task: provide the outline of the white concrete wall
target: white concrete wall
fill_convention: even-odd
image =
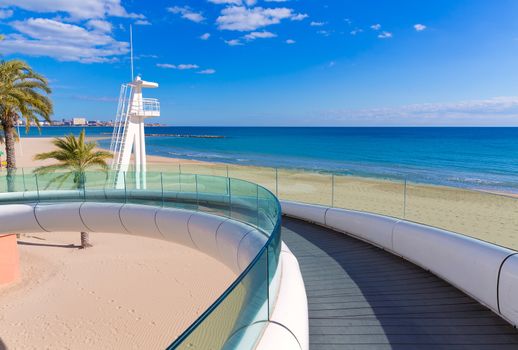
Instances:
[[[427,226],[369,213],[284,201],[281,202],[283,214],[309,221],[358,238],[398,255],[433,273],[453,285],[503,317],[515,327],[518,323],[518,257],[515,251],[451,232]]]
[[[300,349],[305,350],[309,349],[308,305],[306,292],[299,265],[295,256],[287,249],[282,249],[280,261],[282,278],[277,301],[267,328],[266,328],[264,340],[257,349],[265,350],[274,349],[278,349],[295,350]]]

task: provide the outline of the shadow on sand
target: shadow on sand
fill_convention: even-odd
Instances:
[[[82,247],[79,245],[70,244],[64,245],[54,244],[36,243],[32,242],[18,241],[18,244],[21,245],[31,246],[50,247],[61,248],[78,249]]]
[[[432,274],[400,258],[371,245],[343,234],[297,220],[284,218],[282,237],[299,261],[308,295],[310,326],[310,346],[311,350],[328,349],[463,349],[518,349],[518,332],[496,315],[466,295]]]
[[[0,350],[7,350],[7,346],[5,344],[0,337]]]

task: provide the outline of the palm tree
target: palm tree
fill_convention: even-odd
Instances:
[[[46,78],[32,70],[28,64],[20,60],[0,61],[0,124],[3,130],[6,151],[7,171],[7,176],[9,191],[14,191],[12,176],[16,168],[15,147],[15,127],[21,119],[25,119],[27,131],[32,123],[39,127],[39,117],[49,121],[53,110],[52,103],[48,97],[51,92]]]
[[[112,158],[112,153],[105,151],[95,150],[96,142],[85,142],[85,130],[83,129],[78,138],[71,134],[63,138],[55,138],[52,143],[58,148],[54,151],[37,154],[33,160],[41,160],[54,159],[60,162],[56,164],[38,167],[34,172],[41,175],[60,171],[59,175],[55,177],[53,181],[62,184],[72,176],[74,185],[78,189],[84,189],[85,185],[85,172],[90,169],[100,170],[107,174],[108,168],[107,159]],[[89,242],[89,234],[86,232],[81,232],[81,248],[86,248],[91,246]]]

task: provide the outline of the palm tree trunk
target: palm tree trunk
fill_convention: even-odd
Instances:
[[[84,249],[93,246],[90,244],[89,237],[89,233],[87,232],[81,232],[81,245],[80,249]]]
[[[16,170],[15,145],[14,124],[8,121],[2,120],[2,126],[4,131],[5,141],[6,156],[7,166],[7,183],[9,192],[15,192],[14,179],[14,174]]]

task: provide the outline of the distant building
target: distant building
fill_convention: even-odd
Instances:
[[[86,118],[73,118],[72,123],[72,125],[77,126],[82,126],[87,125],[87,121]]]

